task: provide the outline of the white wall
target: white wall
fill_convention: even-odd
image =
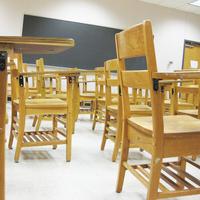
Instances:
[[[183,47],[184,39],[190,39],[191,40],[200,41],[200,16],[184,12],[162,7],[149,4],[135,0],[0,0],[0,35],[21,35],[23,23],[23,15],[28,14],[53,18],[80,22],[117,28],[124,28],[140,22],[145,19],[151,19],[153,23],[153,28],[155,36],[155,43],[158,67],[159,71],[168,70],[172,70],[181,68],[182,61]],[[169,61],[173,62],[172,66],[168,66]]]

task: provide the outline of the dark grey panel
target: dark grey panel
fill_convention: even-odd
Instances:
[[[75,67],[87,69],[92,69],[98,66],[103,66],[104,61],[111,59],[116,58],[115,41],[115,34],[121,31],[120,29],[117,29],[105,27],[74,22],[68,21],[59,20],[47,18],[28,15],[24,15],[23,32],[22,36],[29,36],[52,37],[62,37],[73,38],[76,43],[75,47],[67,51],[57,55],[26,55],[23,60],[28,63],[35,63],[36,58],[44,57],[46,64],[51,65],[67,67]],[[137,58],[133,61],[129,62],[130,69],[144,69],[144,59]]]
[[[126,69],[129,70],[145,70],[147,69],[146,58],[147,57],[137,57],[135,58],[127,59],[126,62]]]

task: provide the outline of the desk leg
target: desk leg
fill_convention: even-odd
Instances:
[[[76,112],[73,110],[73,78],[71,77],[67,77],[67,124],[66,128],[67,132],[67,141],[66,139],[67,146],[66,150],[67,150],[66,154],[66,158],[67,162],[69,162],[71,161],[71,157],[72,141],[73,126],[74,118],[74,114],[72,113]]]
[[[5,200],[5,131],[6,113],[6,99],[7,81],[7,68],[6,66],[7,56],[6,52],[2,52],[1,50],[0,55],[0,110],[1,108],[0,115],[0,198],[1,200]]]
[[[78,81],[77,79],[79,78],[75,78],[74,83],[73,94],[74,110],[73,115],[74,113],[74,123],[73,121],[74,125],[74,129],[75,129],[75,122],[77,121],[80,108],[80,99],[79,88]],[[74,130],[73,131],[74,134]]]

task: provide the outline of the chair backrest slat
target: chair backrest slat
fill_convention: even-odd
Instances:
[[[118,34],[116,34],[116,41],[118,46],[120,46],[120,47],[118,51],[118,58],[123,59],[129,58],[142,56],[145,55],[145,49],[144,40],[143,33],[144,35],[143,28],[143,24],[141,24],[123,31]],[[133,36],[134,34],[134,38]]]
[[[136,25],[119,33],[117,33],[115,37],[117,53],[117,56],[119,60],[120,66],[124,66],[124,59],[125,59],[144,56],[146,57],[147,69],[150,73],[155,72],[157,71],[157,67],[155,53],[151,23],[151,22],[147,20],[148,21],[144,21],[144,23]]]
[[[118,94],[118,88],[119,84],[118,74],[119,64],[117,59],[113,59],[105,62],[104,67],[105,71],[105,75],[106,93],[106,106],[108,106],[112,104],[116,104],[116,98]],[[116,91],[117,91],[117,92],[114,92],[113,89]],[[117,86],[117,90],[116,89]]]
[[[96,67],[95,70],[95,95],[97,99],[102,98],[106,97],[105,96],[105,78],[104,71],[104,67]]]
[[[119,86],[119,80],[117,79],[107,79],[106,82],[107,82],[107,86]]]
[[[127,87],[136,88],[145,89],[149,89],[150,85],[149,84],[150,80],[149,79],[149,73],[146,69],[145,71],[122,71],[122,72],[121,76],[122,74],[123,85]]]

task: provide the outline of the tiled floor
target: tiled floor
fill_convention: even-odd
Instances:
[[[59,146],[57,150],[54,150],[50,147],[23,149],[20,161],[17,165],[13,160],[14,154],[14,150],[8,150],[6,147],[6,181],[7,185],[6,190],[6,200],[145,200],[146,194],[146,190],[143,185],[139,182],[129,173],[126,174],[123,192],[118,195],[115,190],[117,175],[119,158],[116,163],[111,162],[111,158],[113,146],[112,142],[108,142],[104,152],[100,152],[100,146],[103,127],[102,125],[97,125],[96,131],[92,132],[91,128],[92,124],[88,116],[81,115],[76,125],[76,132],[73,136],[72,160],[69,164],[65,162],[65,146]],[[132,149],[130,155],[130,161],[135,162],[148,161],[148,155]],[[176,198],[188,200],[190,199],[199,200],[200,196],[194,196],[192,197]],[[26,124],[30,129],[32,120],[28,119]],[[44,122],[41,127],[49,127],[49,122]],[[194,171],[195,176],[200,178],[200,175],[199,171]],[[7,128],[7,136],[9,132],[9,125]]]

